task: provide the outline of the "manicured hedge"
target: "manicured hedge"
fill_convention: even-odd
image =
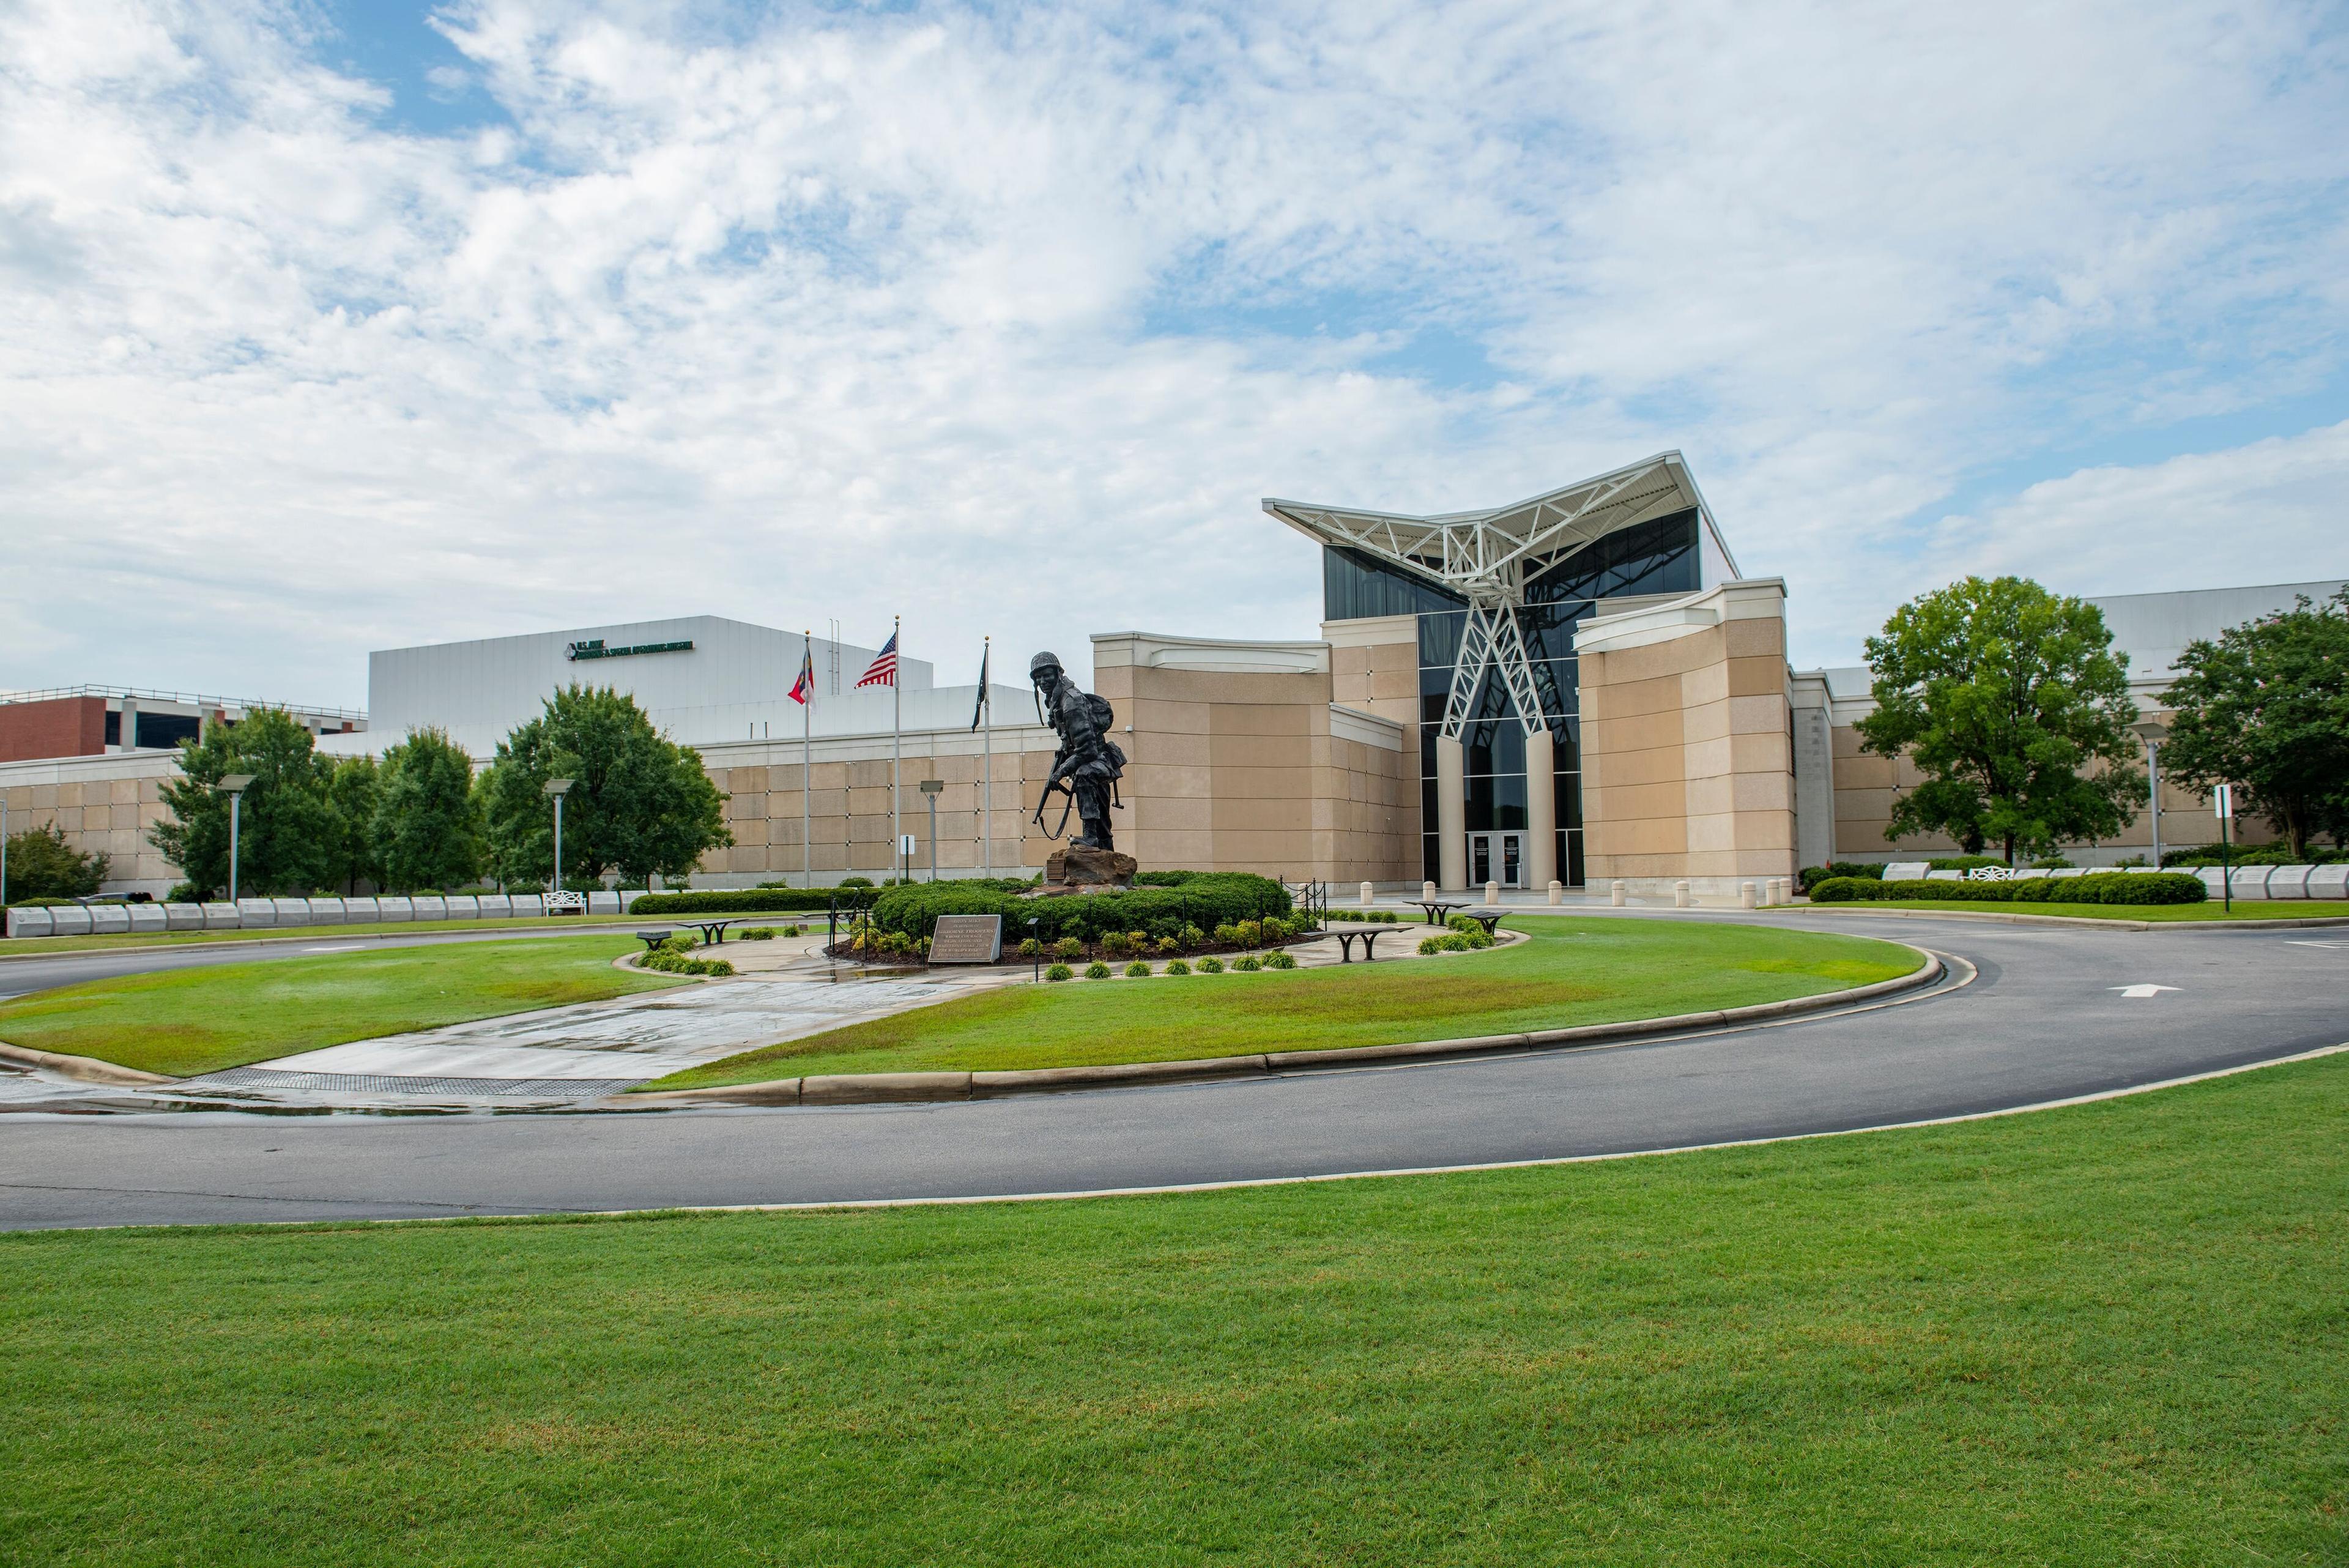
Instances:
[[[1829,878],[1817,884],[1809,894],[1813,902],[1926,900],[1961,902],[2075,903],[2116,905],[2169,905],[2204,902],[2209,891],[2199,878],[2185,874],[2104,873],[2061,879],[2040,877],[2002,881],[1908,880],[1889,882],[1856,877]]]
[[[799,889],[751,888],[652,893],[638,896],[628,905],[628,912],[638,916],[781,912],[825,909],[839,888],[817,888]],[[852,892],[869,893],[871,889],[847,889]]]
[[[1206,929],[1271,914],[1287,915],[1293,906],[1288,893],[1278,880],[1244,873],[1188,873],[1178,886],[1147,885],[1119,892],[1029,898],[956,881],[888,889],[873,908],[873,922],[881,929],[926,940],[938,916],[946,914],[1001,914],[1007,946],[1028,935],[1027,920],[1037,919],[1036,935],[1048,942],[1070,936],[1090,944],[1109,932],[1144,931],[1154,938],[1179,935],[1186,923]]]
[[[1880,880],[1885,867],[1878,864],[1835,861],[1823,866],[1814,866],[1802,868],[1798,873],[1799,888],[1806,895],[1819,883],[1833,877],[1852,877]]]

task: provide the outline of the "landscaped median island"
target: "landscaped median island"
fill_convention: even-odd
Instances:
[[[2204,923],[2349,919],[2349,902],[2304,900],[2239,900],[2230,912],[2216,898],[2204,904],[2166,905],[2121,905],[1981,899],[1959,901],[1938,899],[1880,899],[1818,907],[1834,912],[1865,912],[1879,910],[1912,910],[1951,914],[1998,913],[2096,920],[2165,923]],[[1808,906],[1785,906],[1798,910]]]
[[[1192,1060],[1274,1051],[1310,1051],[1462,1038],[1709,1012],[1856,988],[1911,974],[1925,961],[1911,949],[1868,939],[1744,926],[1640,920],[1512,916],[1506,925],[1527,939],[1484,952],[1278,972],[1174,975],[1046,986],[1015,985],[781,1044],[681,1073],[644,1086],[656,1092],[842,1074],[990,1071]]]
[[[36,1050],[93,1058],[145,1072],[188,1077],[347,1042],[541,1009],[603,1000],[693,981],[616,968],[612,960],[638,947],[626,936],[581,937],[408,947],[157,971],[42,991],[0,1003],[0,1042]]]
[[[0,1557],[26,1563],[916,1563],[1552,1564],[2339,1564],[2349,1552],[2341,1389],[2349,1386],[2349,1057],[2337,1056],[2116,1101],[1953,1126],[1574,1166],[1084,1201],[628,1219],[56,1232],[0,1236],[10,1397],[0,1407]]]

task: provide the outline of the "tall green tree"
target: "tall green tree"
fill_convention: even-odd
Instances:
[[[2180,673],[2164,698],[2175,712],[2163,756],[2172,779],[2207,794],[2217,783],[2233,784],[2240,790],[2239,809],[2264,817],[2302,858],[2315,832],[2341,833],[2349,824],[2349,588],[2321,606],[2301,595],[2295,607],[2189,644],[2177,663]]]
[[[1867,644],[1877,711],[1857,724],[1864,750],[1889,757],[1908,754],[1927,780],[1894,802],[1887,839],[1924,832],[1944,833],[1973,855],[1994,842],[2008,858],[2051,854],[2059,844],[2113,836],[2132,819],[2145,784],[2129,726],[2138,714],[2128,691],[2126,655],[2115,653],[2100,611],[2078,598],[2060,597],[2026,579],[1971,577],[1904,605]]]
[[[316,754],[312,732],[282,710],[258,709],[235,726],[215,723],[201,740],[182,742],[180,778],[164,783],[161,795],[171,815],[150,829],[150,839],[201,891],[224,890],[229,882],[230,805],[215,786],[227,774],[252,774],[255,780],[243,794],[240,825],[239,892],[245,895],[296,895],[336,883],[339,872],[342,828],[330,796],[331,761]]]
[[[427,728],[415,731],[385,753],[372,835],[379,854],[387,887],[395,892],[464,886],[478,877],[483,860],[479,805],[474,795],[472,761],[441,729]]]
[[[331,881],[347,895],[355,894],[362,879],[380,888],[384,882],[380,853],[376,840],[375,821],[379,785],[378,763],[369,756],[352,756],[336,762],[328,781],[328,794],[336,820],[336,847]]]
[[[520,885],[545,881],[553,869],[552,808],[542,789],[548,780],[564,776],[575,781],[564,805],[563,880],[567,884],[591,882],[611,869],[634,885],[654,876],[684,877],[706,851],[734,843],[723,819],[724,794],[709,781],[697,751],[673,743],[659,733],[632,699],[614,691],[573,685],[547,699],[543,715],[513,730],[478,784],[492,864],[501,880]]]
[[[53,822],[46,826],[26,829],[9,836],[6,842],[6,894],[11,902],[39,898],[75,898],[98,893],[109,871],[109,857],[102,853],[82,854],[71,846],[61,828]]]

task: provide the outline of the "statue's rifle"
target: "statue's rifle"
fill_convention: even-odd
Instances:
[[[1076,794],[1071,784],[1054,776],[1047,780],[1040,795],[1039,804],[1033,815],[1035,824],[1050,841],[1059,842],[1065,834],[1069,820],[1077,803]],[[1046,827],[1043,817],[1051,794],[1057,789],[1067,797],[1057,829]]]

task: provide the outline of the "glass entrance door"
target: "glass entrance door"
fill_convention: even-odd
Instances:
[[[1494,881],[1505,888],[1518,888],[1525,885],[1525,834],[1517,832],[1484,832],[1469,834],[1469,879],[1472,888],[1481,888],[1485,882]]]

